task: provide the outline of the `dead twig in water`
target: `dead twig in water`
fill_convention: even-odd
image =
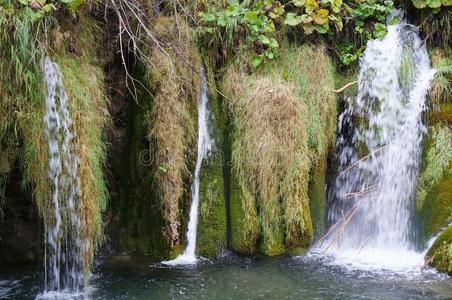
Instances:
[[[338,176],[339,177],[346,173],[347,172],[352,168],[361,162],[365,160],[373,155],[377,153],[386,147],[386,145],[382,146],[376,150],[360,159],[348,167],[344,170],[339,173]]]

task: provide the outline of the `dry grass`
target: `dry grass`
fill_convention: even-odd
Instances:
[[[432,101],[435,105],[439,105],[441,103],[452,102],[452,57],[449,49],[444,50],[437,48],[431,54],[432,64],[437,70],[431,86],[430,95]]]
[[[234,142],[232,148],[233,169],[241,185],[246,185],[254,197],[244,197],[242,205],[249,219],[253,221],[253,208],[257,205],[260,216],[263,238],[268,248],[277,241],[278,232],[285,230],[286,242],[287,246],[297,246],[305,233],[306,225],[306,208],[308,208],[307,185],[309,166],[307,151],[307,138],[303,118],[303,104],[295,98],[295,86],[283,82],[280,78],[266,77],[253,78],[233,72],[224,81],[228,84],[225,88],[231,99],[229,104],[234,116]],[[245,223],[245,235],[250,234],[255,225]]]
[[[253,221],[253,208],[257,206],[264,243],[268,249],[278,241],[280,231],[284,232],[285,246],[290,247],[307,246],[312,236],[312,224],[309,209],[308,189],[309,169],[326,155],[329,148],[333,146],[335,127],[336,105],[334,91],[334,71],[331,63],[322,46],[304,46],[300,48],[285,47],[280,50],[281,58],[269,63],[252,75],[248,75],[240,58],[227,72],[224,81],[224,88],[233,118],[234,132],[232,149],[233,175],[237,177],[243,193],[249,189],[251,197],[242,196],[242,206],[245,216],[249,215],[249,220]],[[245,219],[244,237],[255,231],[253,223],[247,224]]]
[[[149,64],[153,67],[147,70],[147,77],[154,91],[153,111],[145,117],[148,124],[151,143],[151,153],[155,153],[155,178],[159,196],[162,202],[163,215],[167,222],[165,233],[172,247],[180,244],[180,206],[184,190],[184,181],[191,176],[187,164],[189,156],[194,152],[196,135],[196,110],[199,91],[199,70],[193,70],[190,66],[200,67],[200,58],[189,27],[181,18],[177,25],[171,17],[159,17],[154,25],[155,34],[165,49],[155,46],[149,56]]]

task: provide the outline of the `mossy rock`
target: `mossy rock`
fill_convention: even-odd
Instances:
[[[311,168],[308,189],[309,204],[311,215],[313,227],[313,233],[314,239],[319,238],[325,232],[326,228],[326,201],[327,199],[325,183],[326,184],[326,158],[320,158],[318,162]]]
[[[199,221],[197,235],[197,254],[207,257],[216,257],[220,255],[222,250],[227,247],[227,227],[226,194],[224,180],[224,168],[225,157],[223,148],[225,144],[225,134],[226,120],[222,100],[218,97],[213,76],[213,71],[209,64],[206,64],[206,72],[207,76],[209,93],[209,106],[211,113],[209,121],[211,125],[210,129],[210,133],[215,142],[212,150],[207,157],[203,160],[200,173],[199,210]]]
[[[123,172],[128,176],[124,176],[121,185],[120,202],[117,206],[119,218],[118,222],[115,226],[118,235],[119,243],[119,250],[122,252],[130,252],[149,256],[156,260],[171,259],[171,251],[170,246],[163,234],[165,223],[161,211],[161,205],[152,187],[152,183],[153,179],[150,175],[149,156],[149,145],[147,141],[147,127],[144,120],[145,113],[151,109],[151,101],[150,96],[140,100],[145,106],[138,106],[131,98],[131,105],[128,118],[128,124],[126,140],[126,151],[123,167]]]
[[[210,156],[204,159],[200,174],[200,187],[199,195],[200,199],[199,216],[199,221],[197,235],[197,247],[196,251],[199,255],[207,257],[217,257],[226,246],[226,205],[223,180],[222,157],[213,152]]]
[[[438,270],[442,272],[446,272],[452,275],[452,226],[449,226],[435,241],[431,248],[427,251],[426,260],[428,264],[434,267]]]
[[[452,136],[450,127],[444,123],[436,123],[435,121],[434,126],[430,126],[429,133],[425,142],[422,157],[423,164],[420,173],[417,186],[416,205],[418,211],[420,224],[420,236],[422,243],[427,241],[447,224],[452,215],[452,154],[450,150],[450,146],[452,142]]]

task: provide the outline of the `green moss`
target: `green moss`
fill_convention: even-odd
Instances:
[[[209,100],[212,116],[210,123],[211,134],[215,142],[213,149],[209,156],[204,158],[200,173],[200,187],[199,220],[197,235],[197,254],[207,257],[217,257],[227,245],[227,228],[226,195],[224,187],[224,172],[223,168],[225,159],[223,150],[226,122],[224,109],[222,100],[218,96],[215,86],[215,82],[213,78],[213,72],[207,63],[207,76],[209,92]]]
[[[326,159],[322,158],[311,168],[310,175],[308,190],[309,204],[311,215],[313,222],[313,226],[314,238],[320,238],[325,231],[326,227],[326,188],[325,184],[326,180]]]
[[[134,252],[140,254],[149,256],[153,259],[158,260],[167,259],[171,258],[169,244],[163,235],[165,224],[161,211],[161,206],[160,202],[156,196],[153,188],[153,179],[150,175],[150,165],[149,145],[146,139],[147,135],[147,125],[144,117],[146,113],[151,110],[152,97],[143,91],[139,94],[144,96],[141,99],[142,104],[132,104],[128,113],[128,125],[126,138],[125,157],[123,167],[124,177],[121,183],[120,204],[116,213],[120,216],[119,222],[115,226],[119,232],[119,244],[121,252]],[[130,103],[135,103],[132,98]]]
[[[221,251],[226,245],[226,205],[224,193],[223,174],[221,156],[217,156],[218,153],[213,152],[211,156],[205,158],[202,164],[200,175],[200,195],[199,218],[197,237],[197,254],[208,257],[214,257],[219,255]]]
[[[255,206],[255,200],[251,193],[244,187],[239,185],[236,174],[233,171],[231,176],[230,197],[230,202],[229,206],[230,212],[230,248],[240,254],[250,254],[255,253],[260,232],[259,220],[258,219],[257,210]]]
[[[309,195],[319,208],[325,206],[324,188],[325,172],[318,171],[318,178],[309,180],[309,171],[320,160],[325,162],[328,150],[334,144],[336,107],[334,92],[334,66],[324,52],[324,47],[308,45],[300,47],[291,47],[286,45],[281,48],[280,58],[268,63],[249,76],[240,59],[227,71],[223,84],[232,117],[234,130],[232,148],[231,211],[231,241],[232,247],[243,253],[254,251],[255,241],[241,231],[248,229],[255,234],[259,234],[258,251],[268,255],[273,255],[309,246],[313,235],[313,228],[308,197],[309,185],[312,191]],[[259,222],[256,229],[256,217]]]
[[[421,240],[426,241],[444,226],[452,215],[452,164],[452,136],[451,129],[446,125],[438,124],[430,128],[429,134],[423,150],[423,166],[418,181],[416,203],[420,218],[421,227]]]
[[[449,226],[435,241],[431,248],[429,249],[426,257],[426,261],[432,266],[433,266],[438,270],[443,272],[447,272],[452,274],[452,226]]]

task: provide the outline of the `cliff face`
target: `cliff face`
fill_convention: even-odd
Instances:
[[[56,17],[47,32],[35,18],[31,7],[0,6],[0,44],[0,143],[0,207],[3,218],[0,230],[0,263],[41,259],[44,224],[53,224],[48,214],[50,186],[47,177],[48,149],[43,131],[44,89],[40,60],[46,53],[59,64],[70,101],[70,111],[77,134],[76,145],[80,161],[78,170],[81,183],[81,216],[84,236],[91,242],[84,259],[87,271],[97,248],[106,241],[105,253],[147,255],[158,261],[174,257],[184,250],[196,153],[197,104],[199,97],[201,65],[206,68],[212,117],[211,123],[215,144],[213,152],[202,163],[200,179],[200,195],[197,254],[215,258],[227,247],[241,254],[276,255],[304,250],[325,231],[326,187],[329,165],[333,161],[337,115],[335,85],[338,80],[337,70],[346,68],[336,60],[335,41],[321,36],[324,27],[317,26],[317,35],[276,29],[273,20],[259,40],[247,40],[247,24],[242,24],[229,33],[194,19],[200,9],[205,13],[213,3],[194,2],[188,15],[165,2],[158,10],[147,3],[136,2],[143,7],[138,16],[107,5],[108,16],[106,21],[96,2],[71,12],[66,8],[40,17]],[[423,241],[437,232],[450,221],[451,193],[450,133],[451,120],[450,77],[442,76],[432,90],[438,109],[430,115],[429,132],[425,145],[417,199]],[[452,244],[448,228],[429,251],[428,260],[440,269],[450,271],[450,248]],[[137,38],[124,30],[134,27],[143,34]],[[447,41],[436,31],[428,37],[437,40]],[[253,64],[257,54],[262,59],[258,67]],[[34,32],[40,41],[32,40],[28,32]],[[450,58],[442,54],[442,61],[450,65]],[[270,54],[269,42],[279,52]],[[206,39],[205,32],[217,34]]]

